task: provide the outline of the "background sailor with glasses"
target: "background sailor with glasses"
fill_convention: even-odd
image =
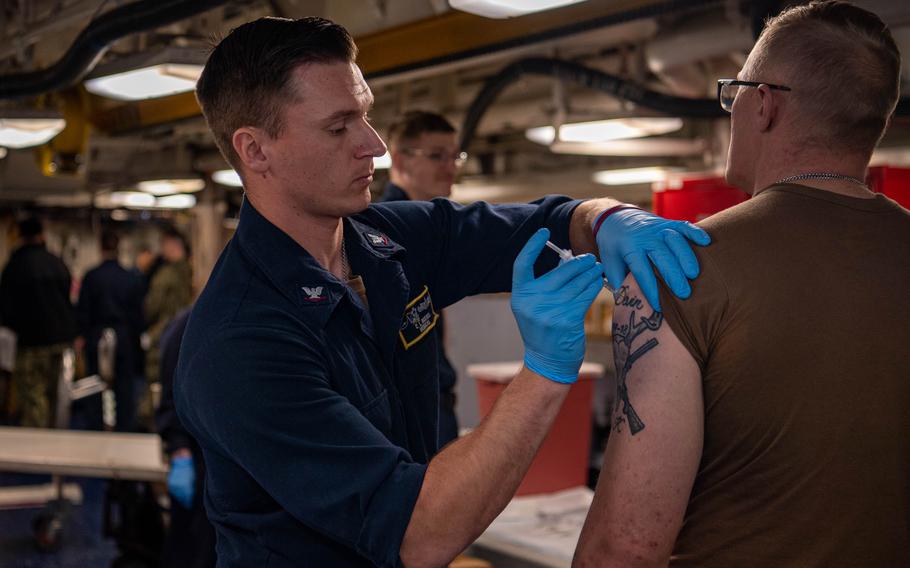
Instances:
[[[379,201],[429,200],[439,197],[449,197],[458,170],[467,158],[467,153],[458,151],[457,131],[443,115],[414,109],[399,116],[389,128],[387,138],[392,161],[389,180]],[[442,312],[435,331],[439,336],[438,348],[440,397],[439,402],[439,448],[458,436],[458,425],[455,410],[456,398],[454,390],[457,380],[456,372],[446,354],[444,344],[445,326]]]
[[[400,116],[389,128],[388,141],[392,162],[390,170],[390,182],[386,187],[380,201],[417,200],[428,200],[438,197],[449,197],[458,170],[467,159],[467,154],[459,150],[456,130],[446,118],[439,114],[423,111],[409,111]]]

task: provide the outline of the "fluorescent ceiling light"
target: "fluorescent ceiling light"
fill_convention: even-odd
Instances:
[[[205,53],[203,49],[179,47],[163,47],[123,57],[98,66],[85,81],[85,86],[88,91],[94,94],[119,100],[140,100],[168,96],[193,90],[200,75],[205,61]]]
[[[0,109],[0,146],[11,148],[22,148],[44,144],[61,132],[66,124],[64,119],[60,113],[52,110],[26,109]]]
[[[604,141],[598,142],[569,142],[557,141],[550,145],[551,152],[561,154],[604,156],[693,156],[703,154],[707,148],[706,141],[699,139],[693,139],[662,137],[652,138]]]
[[[389,152],[386,152],[385,154],[379,157],[374,157],[373,162],[375,169],[389,169],[391,166],[391,157]]]
[[[227,186],[234,187],[242,187],[242,181],[238,173],[232,169],[218,170],[212,174],[212,180],[216,183]]]
[[[163,179],[142,181],[137,184],[137,188],[141,191],[155,196],[168,195],[179,193],[190,193],[202,190],[205,186],[205,180],[198,178],[190,178],[186,179]]]
[[[605,185],[626,185],[648,183],[663,181],[667,178],[668,174],[680,171],[680,168],[650,167],[643,167],[641,168],[621,169],[600,171],[595,173],[592,177],[594,182]]]
[[[143,192],[117,191],[114,192],[96,195],[94,202],[96,207],[106,209],[126,208],[131,209],[184,209],[193,207],[196,203],[196,196],[185,194],[170,195],[159,197]]]
[[[0,119],[0,146],[11,148],[22,148],[44,144],[61,132],[65,126],[65,119]]]
[[[195,206],[196,202],[196,196],[185,194],[178,194],[176,195],[170,195],[162,197],[158,197],[155,201],[154,208],[159,209],[186,209]]]
[[[170,64],[162,64],[146,68],[129,71],[110,76],[87,80],[85,84],[87,90],[94,94],[118,100],[129,101],[148,99],[168,96],[194,90],[197,81],[202,70],[202,66],[194,65]]]
[[[680,118],[672,117],[636,117],[564,124],[559,130],[559,141],[568,142],[583,142],[590,143],[658,135],[673,132],[682,128],[683,122]],[[531,140],[540,144],[549,145],[557,141],[556,130],[553,126],[544,126],[526,130],[526,137]]]
[[[485,17],[498,19],[519,16],[527,14],[556,8],[581,2],[585,0],[449,0],[449,5],[454,9],[467,12]]]
[[[109,193],[96,195],[95,200],[95,206],[99,208],[109,209],[113,209],[121,207],[142,208],[154,206],[155,202],[155,197],[147,193],[123,191]]]

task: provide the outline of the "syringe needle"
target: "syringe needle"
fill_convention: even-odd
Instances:
[[[570,260],[574,258],[574,255],[568,250],[563,249],[559,247],[550,241],[548,239],[545,244],[549,248],[558,254],[562,260]],[[614,289],[608,282],[605,277],[603,280],[603,285],[609,292],[613,293]]]
[[[548,239],[545,244],[549,248],[555,252],[559,255],[561,259],[566,260],[570,260],[575,257],[570,251],[562,249],[550,241]]]

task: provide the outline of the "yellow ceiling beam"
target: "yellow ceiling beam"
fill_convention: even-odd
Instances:
[[[86,121],[87,92],[80,86],[43,96],[40,104],[57,108],[61,113],[65,121],[65,128],[51,140],[35,149],[35,156],[42,174],[46,176],[75,175],[82,175],[85,152],[92,126]]]
[[[360,37],[356,40],[359,50],[358,63],[365,74],[373,74],[451,55],[494,46],[502,43],[617,14],[655,4],[655,0],[592,0],[563,8],[507,19],[491,19],[453,10],[440,15]]]
[[[171,96],[127,103],[119,103],[112,106],[100,97],[92,95],[95,110],[91,113],[90,121],[97,129],[109,133],[121,133],[136,129],[193,117],[200,115],[201,110],[192,91]]]
[[[656,4],[656,0],[592,0],[562,8],[509,19],[491,19],[453,10],[440,15],[360,37],[356,41],[359,48],[358,63],[365,74],[369,75],[413,65],[443,57],[478,50],[518,39]],[[196,116],[202,113],[192,92],[156,99],[111,105],[98,100],[93,101],[90,122],[99,130],[109,133],[118,133]]]

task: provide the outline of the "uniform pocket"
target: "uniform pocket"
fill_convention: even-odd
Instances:
[[[389,436],[391,428],[391,409],[387,389],[383,389],[380,394],[362,406],[360,410],[364,417],[368,419],[374,426],[387,436]]]

